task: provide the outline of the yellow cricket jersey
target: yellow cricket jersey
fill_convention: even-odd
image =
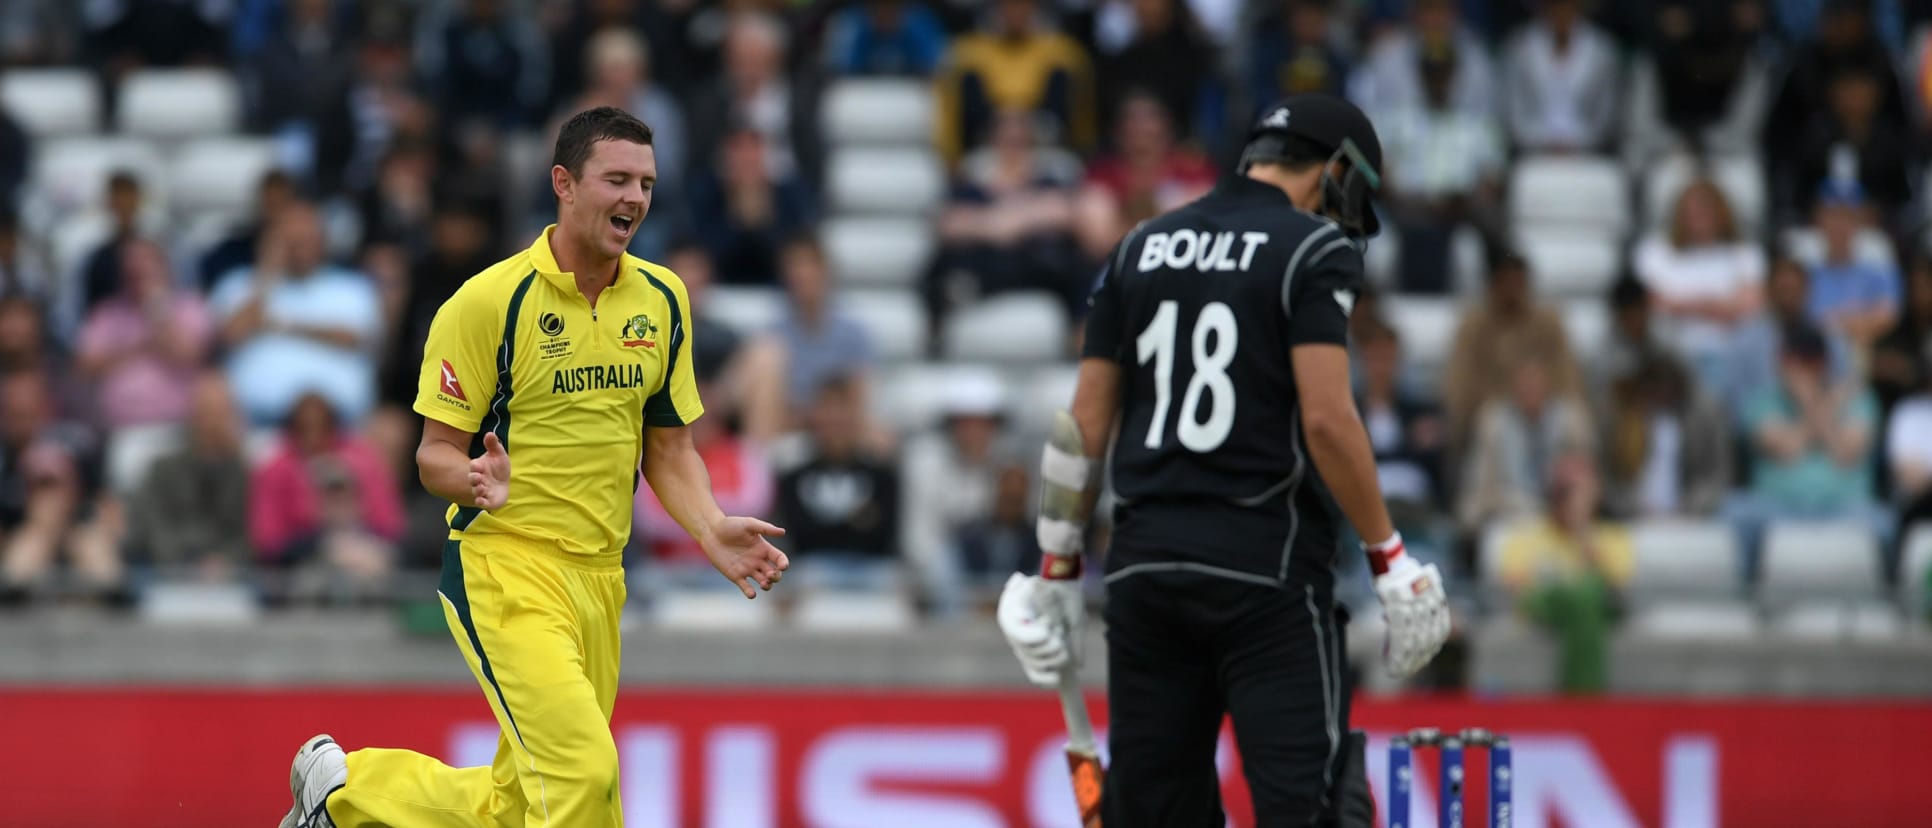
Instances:
[[[507,504],[494,512],[453,504],[448,516],[452,539],[488,534],[512,534],[581,554],[617,552],[629,538],[645,426],[672,427],[690,424],[703,413],[691,362],[689,304],[683,283],[669,269],[625,254],[617,278],[592,308],[569,273],[561,272],[549,245],[552,226],[529,247],[466,281],[440,308],[429,330],[414,409],[424,416],[479,435],[470,452],[480,456],[482,431],[494,431],[510,456],[512,474]]]

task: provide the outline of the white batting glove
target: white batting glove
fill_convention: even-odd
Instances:
[[[1008,579],[998,603],[997,619],[1003,633],[1031,683],[1043,689],[1057,689],[1063,674],[1078,669],[1080,662],[1079,646],[1085,614],[1085,606],[1078,579],[1047,578],[1016,573]]]
[[[1451,629],[1450,615],[1439,571],[1434,564],[1422,564],[1406,554],[1399,534],[1389,540],[1367,548],[1372,568],[1379,573],[1374,576],[1374,589],[1383,606],[1387,623],[1387,635],[1384,645],[1384,661],[1390,676],[1404,678],[1416,673],[1434,657],[1448,637]]]

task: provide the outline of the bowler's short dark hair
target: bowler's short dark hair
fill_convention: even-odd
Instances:
[[[579,112],[566,122],[558,135],[553,154],[553,165],[562,166],[575,178],[580,176],[595,143],[606,140],[615,140],[651,146],[653,142],[653,130],[633,115],[617,107],[603,106]]]

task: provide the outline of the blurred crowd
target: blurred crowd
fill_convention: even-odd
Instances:
[[[527,242],[553,212],[542,163],[560,120],[588,105],[621,105],[654,127],[661,182],[634,251],[678,271],[694,294],[697,370],[710,414],[694,428],[724,506],[788,524],[790,551],[845,579],[898,584],[933,613],[957,612],[1030,557],[1031,436],[1015,425],[1015,387],[997,370],[951,382],[929,428],[898,428],[880,418],[879,343],[837,303],[843,277],[816,233],[827,213],[824,93],[848,78],[904,77],[931,84],[932,148],[947,170],[932,256],[910,287],[936,332],[960,309],[1002,293],[1050,294],[1076,323],[1098,262],[1134,223],[1203,194],[1229,167],[1250,117],[1277,96],[1317,90],[1349,96],[1373,116],[1385,144],[1384,237],[1371,245],[1377,291],[1353,312],[1359,395],[1388,495],[1413,546],[1471,576],[1486,527],[1511,526],[1496,576],[1549,616],[1609,619],[1631,556],[1624,521],[1683,516],[1728,521],[1748,551],[1771,517],[1863,522],[1891,552],[1911,520],[1932,517],[1932,276],[1924,172],[1932,133],[1932,4],[1918,0],[869,0],[811,3],[776,0],[104,0],[13,0],[0,9],[0,77],[39,66],[84,66],[111,103],[124,80],[152,67],[219,66],[240,83],[245,133],[274,140],[276,161],[233,226],[192,233],[153,196],[153,169],[118,169],[82,201],[100,230],[82,255],[52,256],[55,236],[83,210],[38,207],[34,159],[48,148],[0,107],[0,591],[11,603],[64,594],[130,600],[156,579],[247,580],[281,601],[361,601],[384,596],[393,573],[435,566],[442,511],[413,481],[415,377],[430,316],[460,281]],[[1666,164],[1682,169],[1653,228],[1634,220],[1616,240],[1614,275],[1588,291],[1610,322],[1586,350],[1547,290],[1509,183],[1527,160],[1610,161],[1633,193]],[[1438,371],[1421,372],[1389,307],[1408,297],[1456,297],[1459,316]],[[698,554],[643,490],[632,549],[639,570],[672,571]],[[711,288],[769,288],[782,308],[765,326],[706,301]]]

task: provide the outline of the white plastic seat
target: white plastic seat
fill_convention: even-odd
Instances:
[[[170,139],[233,133],[240,127],[241,93],[235,78],[226,70],[203,68],[145,69],[129,74],[120,87],[117,111],[117,124],[121,130],[131,135]]]
[[[240,626],[247,624],[260,615],[261,608],[255,593],[245,585],[163,581],[144,587],[138,613],[145,624],[165,624]]]
[[[945,186],[942,167],[936,155],[929,149],[854,148],[835,151],[827,165],[827,180],[831,203],[838,212],[912,216],[930,213],[941,203]]]
[[[1618,237],[1598,231],[1583,229],[1536,229],[1520,225],[1517,233],[1519,249],[1530,266],[1536,291],[1547,296],[1572,297],[1599,297],[1605,294],[1622,267],[1622,252]]]
[[[1568,341],[1575,359],[1580,364],[1593,365],[1610,340],[1611,321],[1609,312],[1603,299],[1596,297],[1580,297],[1562,303],[1561,310]]]
[[[1014,292],[994,296],[953,312],[944,325],[943,350],[948,359],[975,362],[1033,363],[1057,360],[1063,356],[1068,343],[1068,321],[1061,302],[1049,294],[1034,292]]]
[[[1772,631],[1781,638],[1812,643],[1839,642],[1850,640],[1881,641],[1898,637],[1903,629],[1895,608],[1875,602],[1848,604],[1836,602],[1805,602],[1779,612],[1771,624]]]
[[[1392,294],[1381,298],[1380,310],[1384,318],[1400,337],[1404,361],[1415,365],[1417,369],[1431,375],[1446,362],[1459,324],[1462,308],[1459,300],[1449,297],[1420,296]]]
[[[826,141],[835,146],[859,143],[897,145],[924,144],[930,141],[934,106],[930,84],[915,80],[854,78],[837,81],[826,93],[821,105],[820,126]]]
[[[1749,640],[1762,634],[1762,625],[1751,605],[1736,601],[1716,602],[1678,602],[1662,603],[1637,611],[1626,626],[1632,633],[1662,640],[1679,641],[1736,641]]]
[[[1823,598],[1871,600],[1880,594],[1879,557],[1877,539],[1869,528],[1861,524],[1776,522],[1770,525],[1765,534],[1762,551],[1761,596],[1774,606],[1780,602]]]
[[[872,633],[904,630],[913,626],[918,618],[909,598],[900,591],[809,590],[801,593],[789,619],[789,625],[800,630],[848,633]]]
[[[1078,375],[1078,366],[1069,362],[1038,369],[1020,385],[1020,402],[1016,414],[1018,427],[1026,434],[1044,436],[1051,428],[1055,412],[1069,409]]]
[[[277,166],[278,152],[272,140],[225,136],[195,140],[181,147],[174,155],[166,169],[171,206],[176,209],[193,211],[216,210],[238,213],[249,211],[254,205],[262,178]]]
[[[1540,228],[1559,226],[1582,227],[1613,238],[1627,233],[1631,220],[1628,186],[1622,168],[1610,159],[1573,156],[1532,156],[1520,160],[1511,168],[1509,188],[1510,210],[1513,221],[1520,226]]]
[[[37,147],[32,163],[32,189],[36,198],[59,215],[104,202],[106,182],[113,172],[123,170],[134,172],[142,179],[144,189],[153,200],[165,187],[157,174],[163,158],[153,143],[140,138],[114,137],[110,138],[75,138],[45,142]]]
[[[656,625],[670,629],[748,631],[769,628],[777,621],[773,602],[768,600],[747,601],[739,592],[727,589],[700,589],[666,591],[654,597],[652,608],[652,620]]]
[[[841,310],[867,331],[874,353],[882,360],[898,362],[916,359],[924,354],[929,334],[925,308],[917,295],[909,291],[887,290],[844,291],[838,299]]]
[[[97,78],[89,70],[70,68],[22,68],[0,73],[0,107],[15,119],[25,131],[37,138],[82,135],[99,132],[101,120],[101,92]]]
[[[1767,205],[1766,185],[1757,159],[1747,155],[1727,155],[1706,159],[1701,169],[1702,174],[1709,177],[1724,194],[1741,234],[1749,237],[1764,225]],[[1701,171],[1697,161],[1686,155],[1677,154],[1659,160],[1648,166],[1643,180],[1644,227],[1657,232],[1667,228],[1672,211],[1683,190]]]
[[[936,241],[930,222],[921,218],[889,217],[851,217],[828,220],[821,228],[820,235],[832,271],[842,284],[851,285],[906,287],[917,285],[934,252]]]
[[[786,301],[784,293],[776,288],[721,285],[714,285],[709,288],[704,300],[703,314],[741,335],[754,335],[770,330],[784,314]]]
[[[1731,528],[1720,522],[1666,520],[1641,522],[1632,527],[1633,576],[1626,590],[1633,602],[1658,601],[1669,598],[1734,599],[1741,593],[1742,573],[1736,535]]]
[[[872,397],[874,412],[883,421],[904,434],[927,429],[936,423],[953,387],[968,383],[1000,382],[999,374],[983,366],[945,363],[917,363],[884,372]]]

